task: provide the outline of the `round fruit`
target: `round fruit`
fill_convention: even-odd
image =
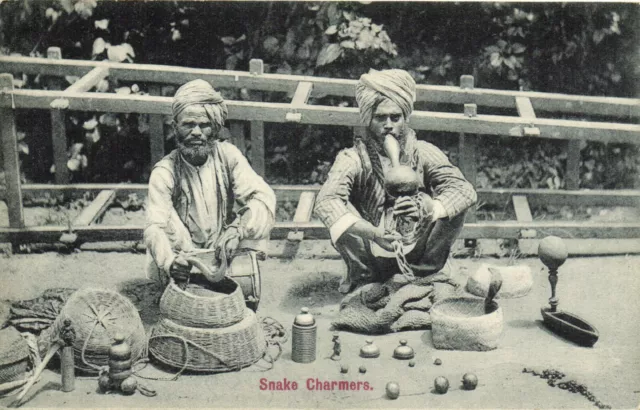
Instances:
[[[449,383],[448,379],[442,376],[438,376],[434,381],[434,385],[436,392],[440,394],[444,394],[447,393],[449,387]]]
[[[478,381],[478,379],[476,375],[472,373],[467,373],[463,375],[462,381],[464,389],[469,390],[473,390],[477,387]]]
[[[120,390],[125,394],[129,395],[135,393],[135,392],[137,388],[137,380],[132,376],[129,377],[123,380],[120,386]]]
[[[111,381],[108,375],[107,374],[103,374],[99,376],[98,381],[100,392],[104,393],[110,390],[111,388]]]
[[[340,369],[341,373],[345,373],[344,374],[348,373],[349,369],[349,366],[346,364],[342,364]]]
[[[411,362],[410,360],[408,364],[409,366],[410,367],[414,367],[415,365],[415,361],[411,360]]]
[[[398,398],[400,394],[400,389],[398,383],[393,382],[389,382],[386,386],[386,394],[388,398],[393,400]]]
[[[545,265],[551,269],[556,269],[564,263],[568,256],[568,252],[562,239],[555,236],[548,236],[540,241],[538,249],[538,255],[540,259]]]
[[[437,358],[434,360],[434,364],[437,365],[441,365],[442,363],[441,359]]]
[[[360,366],[359,371],[359,372],[364,374],[365,372],[366,374],[366,367],[364,366]]]

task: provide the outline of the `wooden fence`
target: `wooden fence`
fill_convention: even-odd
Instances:
[[[141,240],[143,226],[102,226],[97,222],[116,197],[134,192],[145,196],[147,185],[129,184],[68,184],[66,131],[64,118],[66,110],[102,112],[151,114],[150,143],[152,164],[165,154],[162,115],[171,114],[171,98],[154,95],[129,95],[90,92],[100,81],[107,78],[150,84],[151,94],[159,94],[161,85],[180,84],[198,78],[211,82],[217,88],[245,88],[257,91],[278,91],[294,95],[290,103],[228,100],[230,130],[233,142],[243,150],[246,136],[251,144],[249,160],[258,173],[265,175],[264,122],[337,125],[353,127],[356,133],[361,125],[357,108],[333,107],[307,104],[310,96],[354,96],[355,81],[349,80],[263,73],[262,60],[251,60],[249,72],[197,69],[168,66],[131,64],[60,59],[59,50],[49,49],[48,58],[0,57],[0,73],[21,73],[51,76],[82,76],[79,80],[63,90],[38,90],[14,89],[12,74],[0,74],[0,129],[7,187],[0,192],[0,199],[8,203],[10,228],[0,228],[0,243],[58,242],[62,235],[72,233],[81,242],[128,240]],[[526,189],[478,189],[480,201],[487,204],[513,204],[517,221],[477,222],[475,213],[469,213],[461,238],[472,240],[482,238],[539,238],[548,234],[569,238],[640,238],[640,222],[600,223],[568,221],[533,221],[530,205],[640,206],[640,192],[633,190],[578,190],[581,140],[639,144],[640,140],[640,101],[632,99],[566,95],[534,92],[517,92],[474,88],[472,76],[461,76],[460,87],[419,85],[417,89],[417,101],[459,105],[459,113],[415,111],[410,122],[414,129],[453,132],[459,134],[460,168],[470,181],[475,182],[477,135],[497,135],[518,138],[544,138],[565,140],[567,145],[566,190]],[[15,109],[46,109],[51,117],[54,160],[56,167],[55,184],[20,184],[15,117]],[[25,227],[23,213],[23,196],[54,192],[70,194],[95,190],[97,197],[69,226]],[[274,187],[279,200],[297,200],[298,204],[293,221],[277,223],[271,237],[277,239],[328,238],[328,231],[321,223],[311,220],[311,212],[319,186],[282,186]],[[518,116],[480,114],[477,107],[511,108]],[[607,119],[603,121],[546,118],[554,114]],[[535,115],[545,112],[545,119]],[[621,122],[609,122],[615,117]]]

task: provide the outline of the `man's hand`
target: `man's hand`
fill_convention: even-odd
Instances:
[[[250,201],[240,219],[240,224],[243,229],[243,233],[246,238],[262,239],[267,238],[273,226],[273,218],[269,209],[262,203],[260,201],[254,200],[255,201]]]
[[[181,281],[183,282],[189,279],[191,268],[190,263],[186,261],[183,257],[177,256],[172,264],[170,268],[170,276],[175,280],[179,282]]]
[[[373,239],[374,242],[383,249],[389,252],[394,252],[393,242],[401,239],[401,235],[395,232],[391,233],[385,232],[383,233],[377,232]]]
[[[408,196],[403,196],[398,198],[395,202],[393,212],[394,216],[404,216],[409,217],[413,219],[419,219],[420,211],[419,205],[417,201],[413,198]]]
[[[235,227],[229,227],[226,231],[222,233],[216,244],[216,254],[219,258],[219,254],[223,246],[228,258],[231,258],[238,247],[240,242],[240,235],[238,229]]]

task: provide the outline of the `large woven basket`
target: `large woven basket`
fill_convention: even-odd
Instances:
[[[212,291],[207,289],[207,285],[201,282],[190,284],[186,290],[180,289],[172,279],[161,297],[159,308],[162,316],[171,320],[176,324],[188,327],[207,328],[218,328],[227,327],[239,322],[244,318],[246,306],[241,288],[236,282],[228,277],[213,285]]]
[[[108,351],[114,341],[114,335],[119,334],[123,335],[131,348],[133,362],[146,355],[147,337],[137,309],[130,300],[117,292],[99,289],[82,289],[73,294],[62,309],[52,328],[50,343],[59,335],[65,319],[70,319],[76,335],[75,341],[73,345],[75,367],[85,372],[93,374],[97,373],[100,367],[108,365]]]
[[[163,319],[154,327],[149,342],[149,351],[152,356],[161,362],[175,368],[201,372],[222,372],[240,369],[252,365],[263,357],[267,346],[264,334],[254,312],[247,308],[244,312],[244,317],[242,321],[229,327],[212,329],[192,328],[179,325],[168,319]]]
[[[6,383],[17,380],[22,379],[26,373],[29,361],[29,351],[28,344],[16,329],[12,327],[8,327],[0,331],[0,384]]]
[[[484,299],[464,297],[458,297],[441,300],[433,305],[430,312],[432,321],[432,338],[434,345],[437,349],[473,351],[486,351],[496,349],[503,330],[503,312],[496,302],[492,302],[493,311],[485,315],[484,304]]]

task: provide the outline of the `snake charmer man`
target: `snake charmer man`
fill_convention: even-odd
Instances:
[[[417,140],[416,133],[408,126],[416,95],[416,83],[405,70],[392,69],[380,71],[372,70],[362,76],[356,86],[356,100],[359,107],[361,120],[366,127],[366,135],[355,138],[353,147],[342,150],[337,156],[316,201],[315,213],[328,228],[332,242],[346,263],[347,273],[339,288],[340,292],[347,293],[366,283],[381,282],[402,271],[400,266],[403,261],[414,275],[424,277],[440,272],[447,261],[452,245],[462,229],[466,210],[476,203],[478,197],[473,187],[440,149],[429,143]],[[398,164],[412,169],[415,174],[416,194],[393,197],[384,186],[394,161],[387,152],[396,144]],[[413,221],[414,229],[407,235],[398,231],[395,224],[399,219]]]
[[[274,224],[276,200],[274,192],[263,179],[253,170],[245,157],[234,145],[219,138],[219,134],[225,123],[228,113],[224,98],[205,80],[194,80],[182,85],[177,91],[172,102],[173,120],[177,148],[155,164],[150,175],[144,239],[147,246],[147,273],[150,278],[158,279],[165,287],[171,277],[178,281],[186,281],[190,274],[192,266],[183,255],[202,249],[209,249],[219,251],[223,248],[227,255],[232,255],[246,240],[250,240],[255,250],[263,250]],[[240,208],[234,213],[236,203]]]

